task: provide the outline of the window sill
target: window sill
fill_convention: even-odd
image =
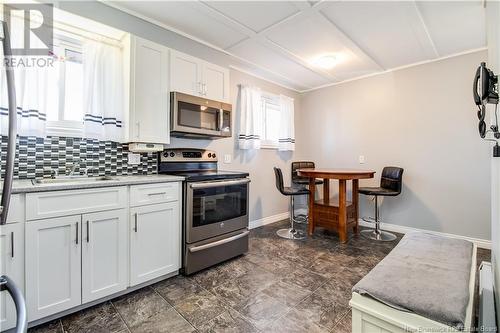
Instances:
[[[278,145],[271,145],[265,144],[267,145],[261,144],[261,149],[276,150],[278,150],[279,146],[278,148]]]
[[[83,128],[83,124],[79,122],[65,121],[47,121],[46,132],[47,136],[68,137],[73,137],[82,138],[84,137]]]

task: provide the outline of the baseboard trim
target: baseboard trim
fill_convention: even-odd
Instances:
[[[420,231],[442,236],[453,238],[466,240],[471,242],[477,245],[477,247],[491,250],[491,241],[482,239],[453,234],[446,233],[416,228],[411,227],[385,223],[380,223],[381,229],[385,230],[404,234],[408,232],[416,231]],[[359,225],[366,227],[373,227],[373,223],[366,222],[359,218]]]
[[[250,221],[249,224],[249,229],[253,229],[262,226],[276,222],[289,218],[289,212],[286,212],[282,213],[266,217],[256,220]]]

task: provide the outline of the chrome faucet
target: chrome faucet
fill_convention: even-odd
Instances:
[[[76,170],[78,168],[79,168],[81,164],[81,160],[77,160],[70,166],[70,170],[68,174],[69,177],[75,176]]]

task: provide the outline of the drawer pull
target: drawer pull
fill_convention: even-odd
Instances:
[[[148,193],[148,196],[153,196],[162,195],[166,195],[166,192],[157,192],[155,193]]]
[[[210,243],[202,245],[189,248],[189,251],[193,253],[196,252],[204,250],[218,246],[231,242],[244,237],[248,235],[249,231],[247,230],[237,235],[233,236],[220,240]]]

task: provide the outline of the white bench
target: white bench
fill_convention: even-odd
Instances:
[[[392,332],[396,333],[411,332],[461,332],[457,328],[438,322],[411,312],[402,311],[378,301],[368,296],[363,296],[353,291],[350,305],[352,308],[352,332],[359,333],[385,333]],[[472,264],[470,270],[469,291],[469,298],[466,311],[466,318],[464,324],[464,331],[467,332],[473,324],[473,310],[476,270],[476,260],[477,248],[474,244],[472,256]]]

